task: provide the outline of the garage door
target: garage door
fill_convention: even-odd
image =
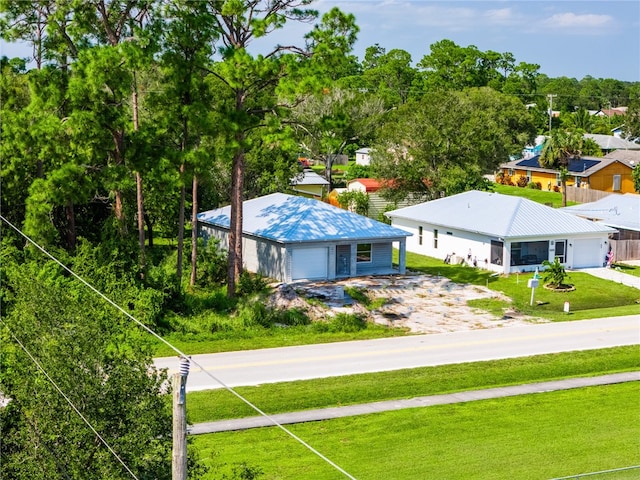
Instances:
[[[600,239],[582,239],[573,241],[573,268],[599,267],[603,266],[604,258],[601,259]]]
[[[315,248],[300,248],[292,251],[292,280],[307,279],[325,279],[328,275],[328,247],[317,247]]]

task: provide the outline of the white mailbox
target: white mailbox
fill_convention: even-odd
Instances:
[[[537,288],[539,285],[539,280],[534,278],[528,280],[528,288]]]

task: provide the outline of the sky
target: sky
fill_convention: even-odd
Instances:
[[[565,76],[579,80],[587,76],[628,81],[640,81],[640,0],[582,0],[528,1],[506,0],[499,1],[361,0],[318,0],[310,6],[324,13],[335,7],[355,15],[360,31],[353,53],[362,59],[367,48],[377,43],[387,51],[400,48],[410,53],[415,64],[428,54],[432,44],[447,39],[462,47],[473,45],[481,51],[509,52],[513,54],[517,63],[523,62],[540,65],[539,72],[551,77]],[[286,44],[299,43],[311,25],[288,23],[283,30],[271,34],[263,40],[265,49],[276,43]],[[29,46],[10,45],[0,41],[0,55],[26,57],[30,55]]]

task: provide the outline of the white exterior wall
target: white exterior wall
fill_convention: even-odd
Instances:
[[[282,281],[284,277],[286,258],[286,250],[281,244],[251,237],[243,236],[243,267],[250,272],[256,272],[267,277]]]
[[[357,181],[353,181],[349,182],[347,187],[347,191],[352,192],[362,192],[366,193],[366,189],[365,185]]]
[[[357,165],[368,166],[370,165],[370,157],[369,153],[362,152],[356,151],[356,157],[355,162]]]
[[[406,257],[405,243],[403,238],[396,240],[400,253],[400,265],[398,269],[394,269],[392,263],[392,251],[394,242],[374,239],[343,242],[314,242],[289,244],[285,245],[257,237],[250,237],[246,235],[243,238],[243,266],[247,271],[259,273],[266,277],[285,282],[291,282],[293,267],[293,251],[300,249],[307,249],[319,247],[327,250],[327,279],[332,280],[336,278],[336,251],[337,245],[348,245],[350,257],[350,270],[347,276],[405,273]],[[206,224],[198,223],[199,235],[206,241],[215,238],[220,240],[220,247],[228,250],[228,231]],[[368,264],[358,264],[356,260],[357,243],[372,243],[372,261]]]
[[[482,234],[453,229],[424,223],[419,223],[411,220],[394,218],[391,225],[414,234],[406,239],[407,251],[444,260],[449,255],[456,253],[452,261],[466,260],[470,250],[472,258],[476,257],[478,267],[504,274],[527,271],[533,271],[541,265],[511,265],[511,243],[522,242],[549,241],[547,259],[552,262],[555,257],[555,242],[559,240],[567,240],[566,258],[564,264],[566,268],[570,269],[574,268],[574,260],[578,255],[592,257],[593,261],[588,265],[579,265],[583,267],[601,267],[609,248],[607,234],[595,235],[591,234],[567,236],[512,238],[502,240]],[[491,264],[491,240],[503,241],[503,247],[502,265]],[[437,228],[438,236],[437,249],[434,245],[434,232]],[[577,248],[590,248],[588,252],[578,252]],[[423,227],[421,245],[420,243],[419,226]],[[596,250],[591,250],[592,246],[597,242]]]
[[[423,223],[419,223],[410,220],[394,218],[391,225],[414,234],[406,239],[407,251],[444,260],[449,255],[455,254],[455,256],[465,260],[471,249],[472,259],[476,256],[478,267],[500,272],[504,270],[503,266],[494,265],[490,264],[491,238],[484,235]],[[438,231],[437,249],[435,245],[434,230]],[[420,244],[419,226],[422,226],[422,244]]]

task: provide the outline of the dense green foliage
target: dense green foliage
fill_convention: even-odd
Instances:
[[[3,260],[3,305],[2,334],[3,354],[1,358],[0,389],[9,402],[0,412],[3,438],[2,447],[2,473],[8,478],[83,478],[88,479],[129,478],[129,474],[99,439],[99,434],[128,468],[140,478],[170,478],[171,446],[171,410],[158,394],[166,375],[153,369],[149,340],[142,331],[74,279],[67,276],[53,263],[5,256]],[[129,303],[132,310],[145,309],[144,297],[133,294],[138,304]],[[97,434],[75,413],[72,404]],[[57,391],[56,385],[67,398]]]

